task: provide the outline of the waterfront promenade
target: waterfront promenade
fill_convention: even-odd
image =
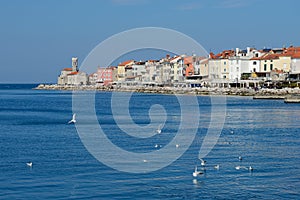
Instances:
[[[76,86],[70,86],[48,85],[41,84],[33,89],[42,90],[80,90],[103,91],[108,91],[131,92],[147,93],[168,94],[175,94],[208,95],[226,95],[249,96],[253,96],[258,99],[261,98],[266,99],[270,98],[271,99],[283,99],[292,95],[300,94],[300,90],[298,87],[294,88],[271,89],[265,88],[260,89],[248,88],[237,88],[233,87],[229,88],[209,87],[194,88],[188,87],[160,87],[156,86],[152,87],[138,86],[96,86],[92,85]]]

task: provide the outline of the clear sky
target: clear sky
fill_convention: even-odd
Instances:
[[[269,47],[279,47],[292,45],[300,47],[300,1],[296,0],[189,0],[53,0],[0,0],[0,83],[43,83],[56,82],[61,69],[70,66],[72,56],[78,56],[79,64],[97,44],[114,34],[130,29],[140,27],[161,27],[173,29],[181,32],[193,38],[198,42],[208,51],[218,52],[224,49],[244,48],[250,46],[258,48]]]

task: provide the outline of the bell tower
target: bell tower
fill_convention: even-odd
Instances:
[[[78,58],[76,57],[72,57],[72,72],[78,72]]]

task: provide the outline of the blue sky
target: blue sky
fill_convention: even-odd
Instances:
[[[70,66],[71,56],[77,56],[80,63],[96,45],[114,34],[130,29],[140,27],[163,27],[179,31],[193,38],[198,42],[208,51],[218,52],[224,49],[244,48],[250,46],[258,48],[269,47],[279,47],[292,45],[300,46],[300,36],[299,15],[300,1],[296,0],[287,0],[283,1],[269,0],[185,0],[64,0],[0,0],[0,83],[33,83],[56,82],[61,68]],[[159,56],[159,52],[149,52],[149,58]],[[145,55],[142,59],[147,59]],[[131,54],[132,58],[137,59]]]

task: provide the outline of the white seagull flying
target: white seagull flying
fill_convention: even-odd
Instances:
[[[251,166],[247,167],[243,166],[236,166],[235,169],[238,170],[242,169],[249,170],[251,172],[255,169]]]
[[[74,113],[71,120],[67,123],[69,124],[72,123],[76,123],[76,118],[75,120],[76,114],[77,113]]]
[[[201,158],[199,158],[201,162],[201,166],[205,166],[206,162],[206,161]]]
[[[163,126],[164,125],[160,124],[157,129],[156,132],[159,134],[163,131],[161,130]]]
[[[235,167],[236,171],[237,170],[243,169],[248,170],[248,168],[244,166],[239,166],[241,165]]]
[[[29,167],[32,167],[33,162],[32,164],[32,162],[29,162],[25,164]]]
[[[202,171],[198,171],[197,168],[197,166],[196,166],[194,171],[192,175],[194,176],[192,177],[196,177],[200,174],[204,174],[203,173]]]

